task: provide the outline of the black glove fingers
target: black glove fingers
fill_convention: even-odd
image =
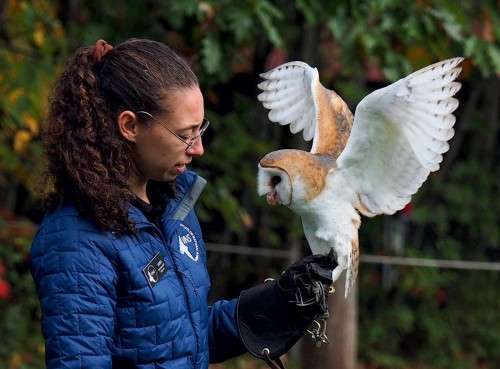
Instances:
[[[308,269],[309,279],[310,277],[311,281],[318,280],[322,282],[324,284],[330,285],[332,282],[332,269],[326,268],[323,267],[317,264],[311,264]]]
[[[314,255],[318,257],[315,260],[315,262],[325,268],[327,268],[334,269],[338,264],[336,260],[336,255],[333,249],[334,248],[330,249],[329,253],[325,255]]]

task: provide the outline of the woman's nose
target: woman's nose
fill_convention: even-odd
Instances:
[[[187,153],[191,156],[202,156],[204,153],[204,149],[201,137],[198,137],[192,146],[191,145],[187,151]]]

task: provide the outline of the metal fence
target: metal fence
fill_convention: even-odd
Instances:
[[[432,259],[396,256],[373,255],[364,254],[359,258],[362,263],[391,265],[423,267],[446,269],[474,270],[481,271],[500,271],[500,262],[487,262],[460,260]],[[292,255],[291,251],[235,245],[212,243],[206,243],[207,250],[213,252],[265,257],[274,258],[291,259]]]

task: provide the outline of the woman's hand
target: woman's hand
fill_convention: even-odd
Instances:
[[[255,356],[265,360],[269,363],[273,360],[279,361],[279,357],[288,351],[306,332],[310,333],[317,342],[326,342],[326,336],[324,330],[328,313],[327,296],[334,290],[331,286],[332,280],[332,270],[337,266],[332,249],[328,255],[314,255],[308,256],[296,262],[284,271],[278,279],[268,279],[265,283],[243,291],[240,295],[237,310],[237,316],[238,326],[241,338],[247,350]],[[315,321],[316,329],[308,331],[309,326]]]

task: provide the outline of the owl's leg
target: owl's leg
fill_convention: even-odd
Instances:
[[[339,265],[333,269],[332,272],[332,283],[336,281],[340,276],[342,272],[344,269]]]

